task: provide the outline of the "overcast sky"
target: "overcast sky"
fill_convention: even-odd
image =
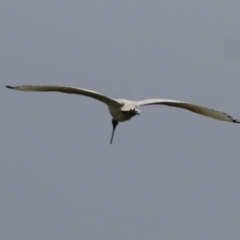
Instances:
[[[149,98],[166,98],[191,102],[225,112],[240,120],[240,1],[233,0],[192,1],[188,0],[116,1],[45,1],[2,1],[0,5],[0,18],[1,114],[0,221],[0,239],[37,240],[49,239],[54,240],[78,239],[89,240],[144,240],[148,239],[189,240],[209,239],[213,240],[240,239],[240,125],[206,118],[188,111],[164,106],[150,106],[141,108],[142,114],[117,127],[113,144],[109,144],[112,129],[110,113],[105,105],[87,97],[57,93],[26,93],[6,89],[5,85],[39,84],[66,85],[93,90],[114,98],[124,98],[132,100],[143,100]]]

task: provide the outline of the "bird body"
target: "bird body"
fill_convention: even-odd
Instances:
[[[120,122],[123,122],[131,119],[133,116],[138,115],[141,111],[137,108],[137,104],[133,101],[131,101],[123,99],[116,99],[114,100],[121,104],[120,105],[119,107],[116,107],[112,105],[108,105],[110,113],[114,119]]]
[[[107,96],[101,94],[97,92],[85,89],[63,86],[40,86],[24,85],[22,86],[18,86],[14,87],[10,86],[6,86],[7,88],[16,90],[21,91],[27,91],[50,92],[59,92],[71,94],[77,94],[93,98],[102,102],[106,104],[113,119],[112,120],[113,129],[110,143],[112,143],[113,138],[116,126],[117,126],[118,122],[123,122],[129,120],[136,115],[139,115],[141,111],[138,108],[142,106],[151,105],[164,105],[181,108],[191,111],[195,113],[209,117],[218,120],[232,122],[236,123],[240,123],[238,120],[233,118],[225,113],[214,110],[209,108],[186,102],[179,101],[167,99],[149,99],[141,101],[131,101],[124,99],[114,99]]]

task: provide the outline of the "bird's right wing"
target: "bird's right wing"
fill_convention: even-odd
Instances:
[[[100,93],[85,89],[71,87],[65,86],[53,86],[47,85],[43,86],[23,85],[21,86],[16,86],[14,87],[10,86],[6,86],[7,88],[16,90],[21,91],[28,91],[47,92],[59,92],[71,94],[77,94],[93,98],[102,102],[108,105],[112,105],[118,107],[122,105],[115,100],[104,95],[100,94]]]
[[[231,122],[238,123],[240,123],[238,120],[233,118],[227,114],[219,111],[214,110],[209,108],[186,102],[179,101],[166,99],[147,99],[149,100],[138,101],[135,103],[139,106],[150,105],[160,104],[158,105],[164,105],[181,108],[186,109],[195,113],[209,117],[214,119]]]

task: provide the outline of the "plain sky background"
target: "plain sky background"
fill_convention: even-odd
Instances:
[[[0,1],[0,20],[1,112],[0,211],[0,240],[40,240],[44,239],[59,240],[73,239],[94,240],[138,240],[153,239],[210,240],[240,239],[240,125],[213,120],[184,110],[163,106],[142,107],[142,115],[118,125],[113,144],[109,144],[112,128],[110,115],[106,106],[100,102],[81,96],[56,93],[23,93],[6,89],[5,85],[41,84],[66,85],[94,90],[114,98],[124,98],[132,100],[143,100],[149,98],[167,98],[195,103],[225,112],[240,120],[240,1],[222,0],[202,1],[178,0],[132,1],[61,1]]]

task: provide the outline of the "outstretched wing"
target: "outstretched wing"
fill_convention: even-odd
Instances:
[[[232,118],[232,117],[225,113],[221,112],[205,107],[189,103],[185,102],[172,100],[166,99],[147,99],[149,100],[138,101],[135,103],[139,106],[149,105],[153,105],[157,104],[164,105],[181,108],[186,109],[195,113],[209,117],[214,119],[231,122],[238,123],[240,123],[237,119]]]
[[[100,94],[100,93],[85,89],[71,87],[65,86],[47,86],[49,85],[43,86],[23,85],[21,86],[16,86],[14,87],[10,86],[6,86],[7,88],[22,91],[28,91],[47,92],[59,92],[71,94],[77,94],[93,98],[102,102],[108,105],[111,105],[120,106],[122,105],[115,100],[104,95]]]

